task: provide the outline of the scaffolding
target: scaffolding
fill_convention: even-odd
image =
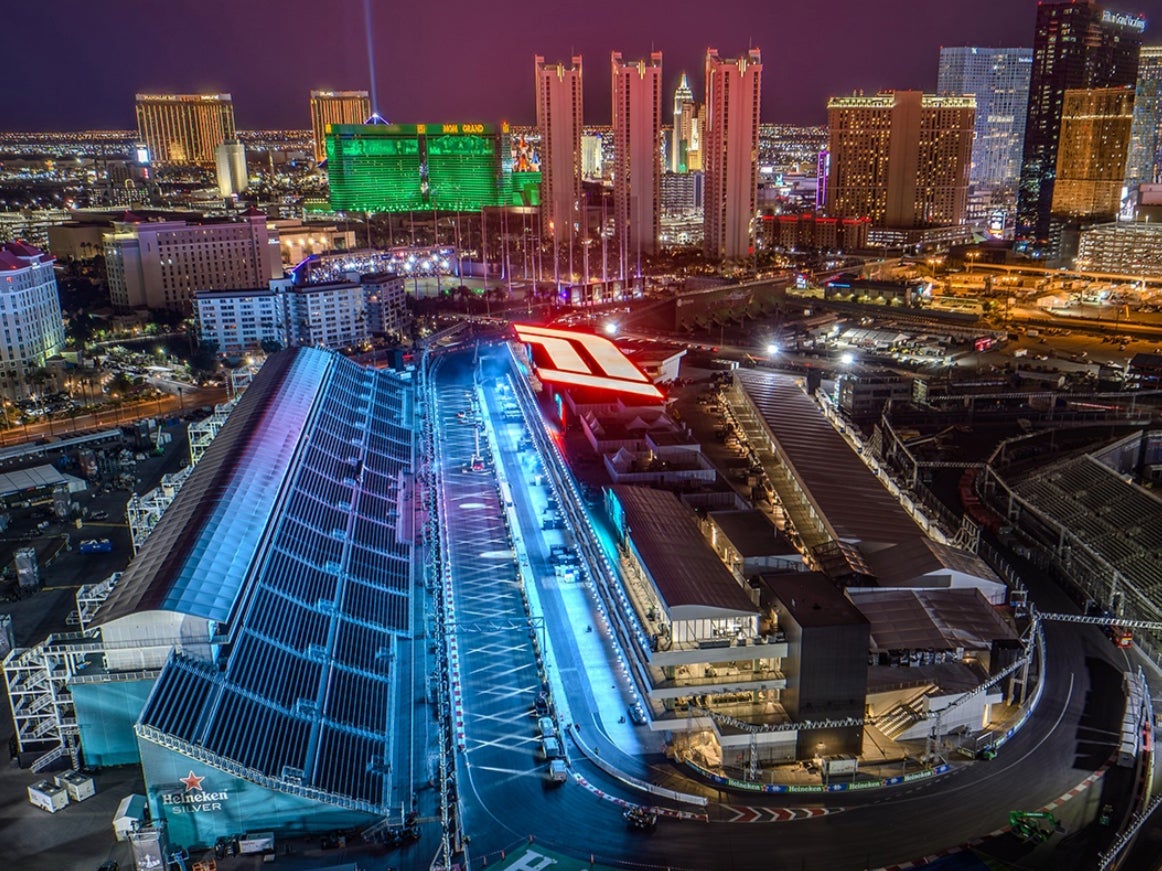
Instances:
[[[226,403],[216,405],[213,412],[208,418],[190,424],[188,428],[190,459],[190,466],[196,465],[213,439],[225,423],[236,402],[236,398]]]
[[[111,593],[123,573],[116,572],[98,583],[82,585],[78,590],[75,597],[76,605],[76,621],[82,632],[88,631],[89,625],[100,607]]]
[[[133,494],[127,503],[127,515],[134,555],[136,555],[204,454],[209,445],[225,423],[251,376],[250,370],[245,370],[243,375],[231,381],[233,396],[228,402],[215,406],[214,412],[205,419],[188,425],[189,465],[175,473],[164,475],[158,487],[141,496]]]
[[[144,542],[156,526],[162,515],[171,503],[194,468],[192,431],[194,425],[191,425],[191,464],[176,473],[164,475],[159,486],[141,496],[133,494],[127,504],[127,515],[134,556],[138,553]]]
[[[20,752],[41,749],[47,751],[30,766],[32,771],[39,772],[58,759],[68,755],[74,768],[79,767],[78,727],[69,684],[77,674],[90,666],[92,655],[103,653],[103,647],[99,639],[92,633],[65,633],[51,636],[35,648],[16,648],[4,659],[3,666],[8,698],[16,731],[16,738]]]

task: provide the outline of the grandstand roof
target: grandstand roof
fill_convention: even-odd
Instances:
[[[271,356],[116,589],[131,589],[115,604],[119,615],[134,600],[229,617],[230,648],[216,665],[179,653],[165,667],[139,721],[142,736],[179,750],[219,758],[223,766],[256,772],[297,788],[309,788],[321,800],[374,813],[384,810],[396,712],[391,705],[389,673],[398,634],[409,632],[410,536],[396,534],[412,462],[409,388],[391,372],[365,369],[329,352],[299,348]],[[215,523],[230,517],[240,529]]]
[[[97,616],[98,625],[144,610],[174,611],[224,623],[231,617],[244,581],[254,559],[317,396],[332,362],[327,354],[282,353],[270,358],[237,406],[175,501],[171,504]]]

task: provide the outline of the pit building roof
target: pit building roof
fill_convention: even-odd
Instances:
[[[624,528],[668,609],[680,608],[741,614],[755,614],[758,610],[739,582],[713,551],[703,536],[693,512],[671,492],[636,486],[619,485],[611,488],[624,513]]]

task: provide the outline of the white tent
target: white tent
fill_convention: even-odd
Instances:
[[[146,822],[147,813],[145,796],[138,794],[131,794],[122,799],[113,818],[113,825],[116,841],[128,841],[129,833]]]

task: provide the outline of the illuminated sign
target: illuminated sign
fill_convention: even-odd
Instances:
[[[514,329],[519,340],[527,344],[539,346],[548,358],[549,367],[537,367],[538,376],[546,381],[558,384],[611,390],[661,401],[663,395],[635,365],[609,340],[600,336],[532,325],[515,324]]]
[[[185,788],[184,792],[162,794],[161,798],[168,811],[175,815],[193,813],[221,811],[223,802],[229,799],[228,791],[208,792],[203,789],[202,783],[207,777],[196,775],[191,769],[187,776],[179,779]]]
[[[1124,13],[1112,12],[1108,10],[1103,10],[1102,17],[1103,24],[1113,24],[1130,28],[1142,32],[1145,30],[1146,22],[1144,18]]]

